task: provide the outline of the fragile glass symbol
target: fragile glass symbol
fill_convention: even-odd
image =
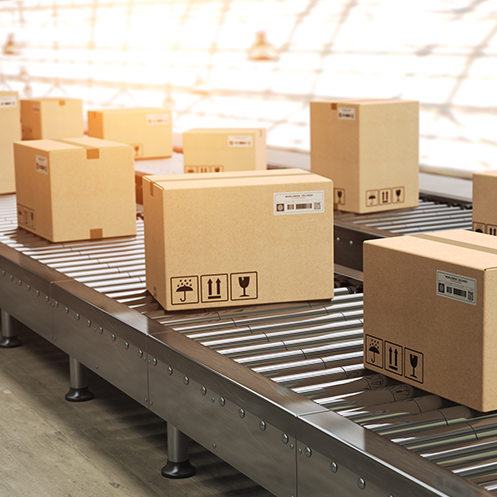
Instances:
[[[246,289],[249,285],[250,281],[250,277],[246,276],[244,277],[239,277],[238,279],[240,287],[243,289],[243,294],[239,296],[242,297],[247,297],[250,296],[246,294]]]
[[[410,355],[410,363],[413,369],[412,377],[417,378],[417,377],[415,374],[415,368],[417,367],[418,363],[418,356],[411,354]]]

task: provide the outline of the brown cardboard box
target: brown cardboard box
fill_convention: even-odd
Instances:
[[[88,136],[129,144],[133,147],[136,159],[144,159],[168,157],[172,156],[172,118],[171,111],[161,108],[126,108],[122,109],[88,110]]]
[[[473,230],[495,236],[497,235],[497,171],[488,171],[488,172],[473,173],[473,206],[472,210]]]
[[[202,173],[186,175],[149,176],[143,178],[147,288],[167,310],[178,310],[333,298],[333,232],[332,181],[295,168],[294,170],[254,171],[222,173]]]
[[[138,171],[135,170],[135,191],[136,203],[142,205],[143,205],[143,177],[147,175],[147,173],[146,172]]]
[[[82,100],[69,98],[41,98],[39,99],[25,99],[21,100],[21,113],[22,135],[22,140],[45,139],[58,139],[76,137],[81,137],[84,135],[83,114],[83,105]]]
[[[199,173],[256,170],[265,170],[267,166],[266,157],[266,130],[262,128],[196,128],[183,133],[184,173]]]
[[[11,91],[1,91],[0,94],[0,194],[11,193],[15,192],[15,178],[14,157],[13,142],[21,139],[20,112],[18,96],[17,92]]]
[[[334,185],[334,198],[335,208],[344,211],[359,213],[368,213],[417,206],[419,202],[419,103],[415,101],[399,100],[358,99],[326,102],[311,102],[310,107],[311,131],[311,172],[333,179]]]
[[[483,234],[462,230],[440,232],[364,242],[364,333],[364,361],[366,367],[480,411],[497,410],[497,363],[495,356],[497,349],[497,238]]]
[[[53,242],[58,242],[132,235],[136,235],[136,211],[134,181],[134,161],[132,148],[128,145],[90,138],[74,138],[65,140],[39,140],[14,143],[17,191],[18,223],[20,227],[37,234]]]

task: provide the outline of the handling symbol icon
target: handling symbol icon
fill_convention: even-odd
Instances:
[[[239,277],[238,280],[240,286],[243,290],[243,294],[239,296],[242,297],[247,297],[250,296],[246,294],[246,288],[249,286],[250,282],[250,278],[249,276],[245,276],[243,277]]]

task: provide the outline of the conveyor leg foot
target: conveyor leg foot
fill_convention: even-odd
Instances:
[[[180,463],[175,463],[169,460],[166,465],[162,468],[161,472],[162,476],[171,479],[182,479],[191,477],[195,475],[196,471],[195,467],[188,460]]]
[[[90,400],[94,398],[93,393],[89,390],[87,378],[87,370],[81,363],[72,357],[69,358],[70,370],[70,390],[65,396],[65,400],[72,402],[82,402]]]
[[[17,336],[17,332],[15,328],[15,319],[9,314],[5,311],[1,309],[1,318],[2,330],[1,328],[2,335],[0,339],[0,348],[12,348],[17,347],[23,344]]]
[[[188,478],[195,475],[196,471],[195,467],[190,463],[188,455],[187,436],[174,427],[169,422],[167,426],[168,446],[168,461],[161,471],[162,476],[172,479],[181,479]]]

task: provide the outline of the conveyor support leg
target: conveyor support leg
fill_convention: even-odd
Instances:
[[[5,311],[1,309],[1,324],[2,328],[1,331],[0,348],[11,348],[20,346],[22,343],[17,336],[16,323],[15,319],[9,314]]]
[[[190,463],[187,444],[188,440],[187,436],[169,423],[167,423],[168,462],[162,469],[161,473],[163,477],[174,479],[181,479],[190,477],[194,475],[196,471],[195,467]]]
[[[70,389],[64,398],[68,401],[73,402],[81,402],[90,400],[94,398],[93,393],[89,390],[87,376],[87,369],[78,361],[71,356],[69,357],[70,373]]]

